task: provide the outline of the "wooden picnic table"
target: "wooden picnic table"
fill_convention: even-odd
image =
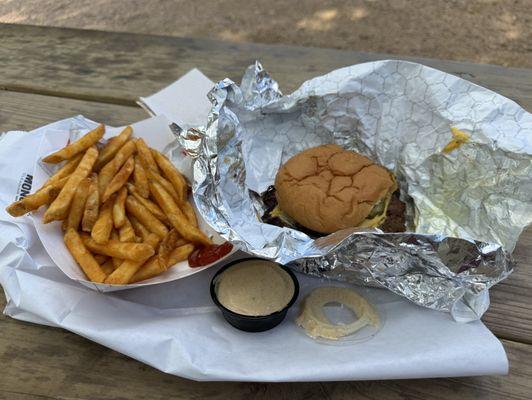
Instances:
[[[450,61],[301,47],[230,43],[221,41],[16,25],[0,25],[0,109],[0,131],[32,129],[47,123],[78,114],[113,125],[122,125],[146,118],[147,114],[136,105],[136,98],[154,93],[194,67],[198,67],[213,80],[229,77],[238,82],[246,66],[260,59],[287,94],[307,79],[343,66],[380,59],[399,58],[422,63],[462,77],[498,92],[514,100],[527,110],[532,112],[532,70]],[[523,233],[514,255],[519,267],[508,279],[491,290],[492,305],[482,320],[501,339],[510,360],[510,374],[506,376],[414,380],[308,383],[200,383],[167,375],[132,359],[64,330],[21,322],[4,316],[0,318],[0,359],[3,367],[0,376],[0,399],[171,399],[338,399],[359,398],[370,399],[473,399],[531,399],[532,392],[532,229]],[[5,299],[2,293],[0,307],[4,307]]]

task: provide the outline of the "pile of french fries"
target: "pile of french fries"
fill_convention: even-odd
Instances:
[[[133,131],[131,127],[126,128],[99,149],[98,145],[105,132],[104,124],[99,126],[79,139],[46,157],[42,161],[53,164],[64,163],[45,183],[39,190],[7,207],[8,213],[15,217],[23,215],[44,205],[48,206],[43,216],[43,222],[61,221],[66,246],[87,277],[94,282],[113,284],[126,284],[138,282],[156,276],[187,257],[198,246],[211,245],[211,240],[198,228],[196,216],[188,198],[188,188],[186,180],[163,154],[151,148],[140,138],[132,138]]]

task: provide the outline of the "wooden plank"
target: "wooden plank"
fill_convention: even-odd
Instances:
[[[135,107],[86,101],[56,97],[4,91],[0,91],[0,126],[0,132],[11,130],[30,130],[55,121],[81,114],[90,119],[116,126],[124,125],[138,121],[148,117],[147,113],[139,107]]]
[[[144,118],[148,115],[139,108],[47,96],[0,91],[0,102],[3,106],[0,110],[0,132],[8,130],[29,130],[57,120],[79,114],[83,114],[89,118],[118,126],[134,122]],[[532,228],[523,233],[515,252],[515,256],[518,264],[515,272],[505,281],[492,288],[491,294],[492,299],[490,308],[483,319],[489,328],[499,337],[532,344],[532,304],[531,300],[532,286]]]
[[[456,398],[471,399],[475,398],[490,399],[529,399],[532,392],[532,346],[508,341],[503,342],[510,359],[511,372],[509,376],[493,376],[466,378],[353,382],[307,383],[291,383],[267,384],[263,383],[195,382],[165,374],[132,359],[64,330],[26,323],[0,316],[0,361],[2,365],[2,375],[0,387],[0,398],[13,399],[31,399],[35,398],[54,399],[87,399],[91,398],[110,399],[167,399],[171,398],[188,399],[287,399],[295,400],[331,399],[351,399],[354,393],[365,399],[443,399]],[[3,307],[5,297],[1,296],[0,306]]]
[[[521,236],[513,255],[517,265],[515,270],[508,279],[497,285],[490,290],[491,304],[489,309],[483,318],[483,320],[486,324],[497,336],[530,344],[532,344],[532,227],[529,227]]]
[[[528,110],[532,110],[532,70],[410,57],[401,57],[382,54],[289,46],[254,44],[239,44],[206,39],[182,38],[30,26],[5,24],[0,26],[0,59],[2,63],[0,86],[15,91],[24,91],[123,104],[133,104],[138,96],[148,95],[170,83],[191,68],[198,67],[212,79],[217,80],[228,77],[239,82],[245,67],[259,59],[287,93],[293,90],[305,80],[340,67],[373,60],[396,58],[419,62],[460,76],[496,91],[515,100]]]
[[[532,374],[532,346],[509,341],[503,341],[510,363],[510,372],[508,376],[490,376],[459,378],[412,380],[406,380],[359,382],[324,383],[324,386],[330,399],[352,399],[355,392],[360,398],[371,400],[390,400],[415,399],[419,400],[432,399],[436,400],[451,399],[481,399],[485,400],[514,399],[524,400],[532,398],[532,382],[529,378]]]

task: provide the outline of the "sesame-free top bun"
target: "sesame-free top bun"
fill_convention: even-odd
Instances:
[[[394,176],[385,168],[375,164],[368,158],[352,151],[348,151],[337,145],[329,144],[308,149],[290,158],[279,170],[275,179],[276,197],[281,210],[304,227],[320,233],[331,233],[344,228],[362,226],[376,226],[364,223],[377,203],[384,204],[384,211],[392,194],[397,188]]]

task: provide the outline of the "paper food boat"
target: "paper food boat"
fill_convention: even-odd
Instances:
[[[212,264],[201,267],[191,268],[188,261],[183,261],[170,268],[165,272],[155,277],[138,283],[125,285],[117,285],[93,282],[88,279],[75,261],[65,245],[60,220],[44,225],[41,220],[45,210],[42,208],[33,214],[33,219],[38,236],[49,255],[61,271],[73,280],[99,292],[107,292],[134,288],[170,282],[179,279],[195,274],[209,268]],[[98,124],[83,117],[79,116],[54,123],[45,127],[41,143],[38,150],[37,160],[63,147],[67,144],[72,130],[78,130],[83,134],[95,128]],[[158,116],[130,125],[133,129],[133,137],[143,138],[150,147],[163,151],[168,144],[175,139],[169,127],[170,123],[165,116]],[[214,243],[223,243],[223,239],[215,232],[209,226],[197,211],[191,195],[190,200],[194,206],[200,229],[213,239]],[[33,186],[36,190],[42,186],[49,176],[41,164],[36,162],[33,178]],[[105,139],[118,135],[123,128],[106,127]]]

